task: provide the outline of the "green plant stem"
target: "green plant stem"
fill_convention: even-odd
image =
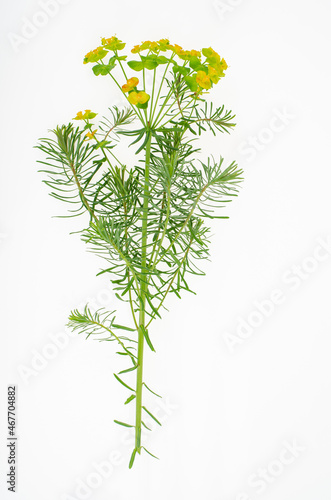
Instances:
[[[162,217],[160,220],[158,236],[155,242],[150,260],[149,265],[152,265],[148,281],[149,282],[151,277],[151,273],[155,268],[158,262],[158,257],[161,250],[162,246],[166,233],[168,225],[170,214],[170,201],[171,195],[170,191],[171,187],[169,184],[169,189],[167,203],[167,210],[166,219],[164,225],[164,229],[162,233],[161,239],[159,241],[159,236],[161,227]],[[177,143],[180,143],[186,130],[184,127]],[[192,108],[189,118],[190,120],[194,108]],[[154,263],[153,261],[155,250],[156,252]],[[157,251],[156,246],[158,246]]]
[[[165,70],[162,77],[158,92],[156,97],[155,104],[153,111],[151,114],[150,119],[150,123],[152,123],[154,118],[155,111],[156,111],[159,98],[163,84],[166,74],[170,64],[173,59],[175,54],[173,54],[170,59],[166,66]]]
[[[166,112],[163,116],[159,117],[160,113],[159,113],[157,121],[155,121],[154,125],[155,129],[160,123],[165,116],[168,115],[170,109],[176,104],[177,104],[177,100],[174,100],[174,101],[169,107]],[[177,113],[170,118],[165,122],[162,124],[162,128],[163,127],[169,122],[175,118],[180,114],[184,115],[183,114],[183,111],[189,106],[190,106],[192,101],[191,101]]]
[[[142,245],[141,274],[140,297],[139,325],[138,336],[138,353],[136,391],[136,411],[135,434],[135,448],[140,455],[141,450],[141,437],[142,403],[143,373],[144,330],[145,328],[145,308],[147,288],[148,287],[146,274],[147,254],[148,211],[149,189],[149,172],[150,158],[151,136],[150,134],[146,147],[144,195],[142,218]]]
[[[151,97],[150,108],[149,122],[151,125],[152,121],[152,116],[153,108],[154,98],[155,86],[156,72],[156,68],[154,68],[153,75],[153,80],[152,93]]]

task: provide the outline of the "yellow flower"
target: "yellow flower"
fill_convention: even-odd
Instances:
[[[156,42],[146,41],[144,43],[143,41],[141,45],[135,45],[131,51],[133,53],[138,53],[142,51],[150,48],[151,44],[156,44]]]
[[[219,63],[215,64],[212,66],[215,70],[216,74],[220,77],[224,77],[225,76],[224,72],[228,67],[227,63],[225,62],[224,57]]]
[[[132,53],[139,53],[140,49],[140,45],[135,45],[131,50]]]
[[[213,66],[216,64],[220,63],[220,57],[218,53],[214,51],[211,47],[202,49],[202,50],[203,55],[206,57],[206,62],[211,65]]]
[[[150,48],[150,46],[152,42],[150,41],[146,41],[142,43],[140,47],[141,52],[142,51]]]
[[[85,110],[85,112],[83,116],[83,119],[87,120],[88,119],[93,119],[96,115],[97,117],[97,113],[95,113],[90,110]]]
[[[142,91],[141,91],[139,92],[138,93],[138,103],[142,104],[146,103],[149,99],[150,97],[146,92]]]
[[[218,73],[215,68],[209,65],[208,68],[208,75],[211,81],[216,84],[219,80],[220,79],[220,75]]]
[[[186,50],[181,49],[176,52],[179,58],[183,59],[184,60],[188,60],[190,57],[190,52]]]
[[[77,113],[76,117],[72,118],[76,120],[80,120],[84,119],[83,117],[83,113],[84,112],[81,111],[77,112]]]
[[[84,114],[82,111],[77,112],[77,114],[75,118],[72,119],[79,120],[85,120],[94,118],[97,114],[98,113],[95,113],[90,110],[85,110]]]
[[[94,138],[94,136],[97,131],[97,130],[92,131],[94,132],[88,132],[85,137],[87,138],[86,140]]]
[[[122,50],[125,46],[126,44],[120,40],[115,36],[111,36],[113,37],[107,39],[103,37],[102,39],[101,37],[101,42],[104,47],[109,50],[115,51],[116,50]]]
[[[157,42],[155,41],[151,42],[150,43],[149,48],[152,52],[156,52],[155,53],[159,51],[159,47]]]
[[[91,62],[96,62],[102,59],[106,56],[108,52],[104,47],[100,46],[98,47],[92,51],[88,52],[85,56],[83,62],[85,64]]]
[[[181,50],[178,51],[177,54],[180,58],[185,60],[189,60],[193,57],[201,58],[201,54],[199,51],[193,50],[189,51],[181,49]]]
[[[128,99],[131,104],[136,105],[139,103],[139,104],[143,104],[147,102],[148,101],[150,97],[147,93],[143,91],[137,92],[133,91],[128,95]]]
[[[179,52],[179,51],[183,50],[182,47],[176,44],[172,45],[169,45],[169,49],[173,51],[174,53],[178,54]]]
[[[205,89],[210,89],[211,87],[211,82],[210,78],[205,72],[201,70],[202,71],[198,71],[196,75],[196,80],[199,86]]]
[[[125,93],[130,91],[131,90],[132,90],[131,86],[127,84],[123,84],[125,85],[122,85],[122,91]]]
[[[157,43],[159,47],[159,48],[161,51],[165,51],[169,49],[169,40],[167,39],[160,39]]]
[[[228,67],[228,66],[225,60],[224,59],[223,57],[220,63],[220,64],[222,67],[223,71],[225,71]]]
[[[138,85],[139,81],[140,80],[136,77],[131,77],[133,78],[128,79],[126,85],[125,83],[122,87],[122,91],[124,92],[128,92]]]
[[[131,104],[136,105],[137,105],[138,101],[137,92],[131,92],[128,96],[128,100]]]
[[[137,86],[139,82],[139,79],[137,77],[133,77],[127,80],[127,85],[131,86],[132,88]]]

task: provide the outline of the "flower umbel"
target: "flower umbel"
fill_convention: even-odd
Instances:
[[[90,110],[85,110],[84,114],[82,111],[77,112],[77,116],[72,119],[79,120],[86,120],[93,119],[96,115],[97,117],[97,113],[95,113]]]
[[[110,37],[112,38],[101,38],[101,40],[102,46],[103,46],[107,49],[112,51],[123,50],[126,44],[120,40],[115,36]]]
[[[90,62],[93,63],[98,61],[102,59],[106,56],[108,52],[104,47],[100,46],[95,49],[87,53],[84,58],[83,63],[85,64]]]

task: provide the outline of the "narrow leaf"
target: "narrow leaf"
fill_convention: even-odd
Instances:
[[[143,446],[142,447],[148,454],[154,458],[159,460],[159,458],[158,457],[154,455],[150,452]]]
[[[149,336],[148,331],[144,326],[141,326],[141,328],[142,330],[146,341],[151,350],[155,352],[155,350]]]
[[[162,426],[162,425],[158,419],[148,410],[147,409],[146,407],[142,406],[142,407],[151,418],[153,418],[156,423],[158,423],[158,425]]]
[[[136,391],[133,389],[125,383],[124,383],[115,373],[114,376],[118,381],[119,382],[125,387],[130,390],[134,392]]]
[[[143,384],[148,390],[149,391],[156,396],[160,398],[162,398],[162,396],[161,396],[153,391],[153,390],[150,389],[144,381]]]
[[[130,428],[133,428],[134,426],[135,425],[131,425],[117,420],[114,420],[115,423],[122,426]]]
[[[134,395],[133,395],[129,396],[129,398],[125,401],[124,405],[125,403],[125,405],[129,403],[134,399],[135,399],[136,396]]]

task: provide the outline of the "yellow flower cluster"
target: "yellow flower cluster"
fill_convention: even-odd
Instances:
[[[108,52],[104,47],[100,46],[95,49],[87,53],[84,58],[83,63],[85,64],[91,62],[93,63],[98,61],[107,55]]]
[[[134,105],[140,104],[144,104],[148,101],[150,97],[147,93],[143,91],[139,91],[139,92],[134,91],[129,93],[128,98],[129,102]]]
[[[196,81],[201,88],[206,89],[210,89],[211,87],[211,82],[210,78],[206,73],[205,71],[201,70],[196,72]]]
[[[142,51],[146,50],[150,50],[155,53],[159,51],[159,50],[166,51],[169,44],[169,40],[165,39],[163,39],[156,42],[155,40],[154,42],[148,41],[142,42],[142,44],[140,45],[135,45],[131,51],[133,53],[139,53]]]
[[[192,50],[190,51],[181,49],[176,52],[179,57],[180,58],[184,60],[189,60],[193,57],[197,57],[199,60],[201,57],[201,52],[196,50]],[[177,48],[176,49],[177,51]]]
[[[196,81],[201,89],[210,89],[213,84],[217,84],[221,77],[225,77],[224,71],[228,68],[227,64],[223,58],[221,59],[219,54],[214,51],[211,47],[202,49],[202,53],[206,58],[205,65],[207,62],[208,73],[202,70],[198,70],[196,74]]]
[[[102,45],[91,51],[86,54],[83,61],[84,64],[91,62],[92,63],[96,62],[104,58],[107,54],[109,50],[113,51],[122,50],[126,44],[120,40],[115,36],[109,38],[101,38],[101,43]]]
[[[115,51],[116,50],[123,50],[126,44],[120,40],[115,36],[110,37],[112,38],[101,38],[101,42],[104,47],[109,50]]]
[[[94,118],[96,115],[97,117],[97,113],[95,113],[90,110],[85,110],[84,114],[82,111],[77,112],[77,116],[72,119],[79,120],[86,120]]]
[[[145,50],[149,50],[155,53],[162,51],[170,50],[177,54],[182,53],[183,56],[186,52],[190,56],[196,55],[196,56],[200,55],[201,56],[200,52],[196,51],[184,51],[182,47],[176,44],[172,45],[168,39],[161,39],[158,41],[145,41],[140,44],[142,45],[135,45],[130,52],[135,53],[139,53]]]
[[[211,47],[202,49],[203,54],[206,58],[206,62],[208,65],[208,73],[212,82],[217,83],[220,77],[225,77],[224,72],[228,67],[227,63],[225,62],[224,58],[221,59],[218,53],[216,53]]]
[[[169,49],[173,51],[176,55],[177,54],[181,51],[184,49],[183,48],[177,44],[173,44],[175,45],[169,45]]]
[[[197,50],[185,50],[180,46],[176,44],[170,44],[169,39],[162,39],[158,41],[145,41],[140,44],[142,45],[135,45],[131,51],[133,53],[139,53],[145,50],[148,50],[155,53],[162,51],[170,50],[180,58],[185,61],[189,61],[198,59],[201,63],[201,68],[198,67],[193,77],[198,85],[199,86],[197,94],[201,93],[202,89],[210,89],[213,84],[217,84],[221,77],[225,76],[224,72],[227,68],[227,65],[224,59],[221,59],[219,54],[210,47],[202,49],[202,52]],[[206,57],[205,61],[201,62],[202,53]]]
[[[125,83],[122,87],[122,89],[124,93],[129,92],[129,91],[134,89],[138,84],[139,83],[139,79],[137,77],[133,77],[129,79],[128,78],[126,85]]]
[[[205,90],[210,89],[213,85],[218,83],[220,79],[225,76],[224,72],[228,67],[225,61],[215,50],[210,47],[201,49],[203,51],[193,50],[184,50],[179,44],[170,44],[169,39],[164,38],[157,41],[143,41],[140,45],[136,45],[130,50],[134,54],[138,54],[143,51],[148,51],[157,55],[162,51],[170,51],[177,56],[184,61],[185,68],[194,70],[185,77],[190,87],[197,97]],[[84,59],[84,63],[91,62],[96,62],[104,58],[108,51],[113,51],[122,50],[126,44],[120,40],[115,35],[110,38],[101,38],[101,45],[87,54]],[[129,93],[128,99],[133,104],[144,104],[149,100],[149,95],[144,92],[136,90],[139,82],[138,78],[132,76],[122,87],[123,92]],[[202,62],[202,54],[206,58]],[[165,57],[162,61],[165,62]],[[188,61],[189,65],[186,65]]]

